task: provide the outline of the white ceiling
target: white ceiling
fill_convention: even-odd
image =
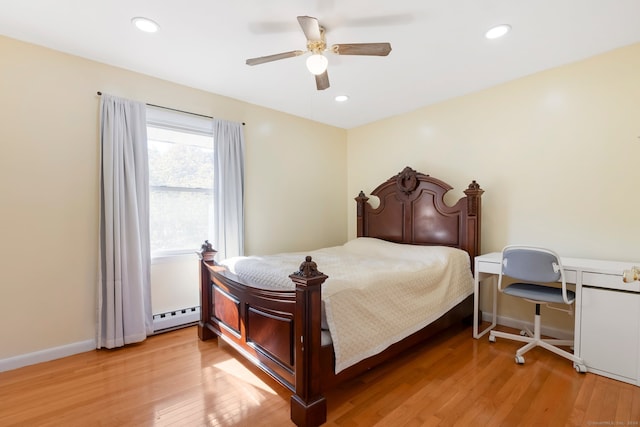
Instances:
[[[640,41],[640,0],[262,0],[100,0],[0,0],[0,34],[233,98],[347,129],[485,88],[520,77]],[[244,61],[249,58],[306,48],[306,40],[296,20],[297,15],[315,16],[326,29],[327,44],[342,43],[390,42],[393,50],[388,57],[338,56],[328,52],[330,89],[317,92],[314,78],[305,68],[306,55],[250,67]],[[162,28],[155,34],[140,33],[129,21],[136,16],[145,16],[158,22]],[[488,28],[503,22],[514,28],[504,39],[488,40],[482,36]],[[338,104],[332,99],[339,94],[348,94],[348,103]]]

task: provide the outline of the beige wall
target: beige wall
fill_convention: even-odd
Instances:
[[[398,172],[406,165],[444,180],[454,186],[456,200],[472,179],[477,180],[485,191],[483,198],[482,252],[498,251],[506,244],[524,243],[552,247],[565,256],[640,261],[639,188],[640,176],[640,43],[579,62],[540,73],[492,88],[348,131],[348,195],[355,196],[359,190],[371,191],[374,185]],[[355,235],[355,213],[349,209],[349,236]],[[504,305],[501,314],[517,317],[518,313]]]
[[[346,131],[201,91],[6,38],[0,36],[0,224],[2,231],[0,242],[0,359],[94,339],[96,302],[98,202],[98,91],[155,104],[246,123],[246,249],[249,254],[309,249],[344,243],[347,235],[345,198],[346,164]]]

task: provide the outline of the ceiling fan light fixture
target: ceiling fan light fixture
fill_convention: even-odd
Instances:
[[[312,74],[317,75],[323,74],[327,70],[328,64],[328,59],[324,55],[320,54],[313,54],[306,59],[306,65],[308,69]]]
[[[502,24],[493,27],[490,29],[485,33],[485,37],[488,39],[494,39],[499,38],[505,35],[511,30],[511,26],[507,24]]]
[[[327,70],[329,60],[323,54],[327,49],[325,37],[325,30],[318,22],[316,18],[308,16],[298,16],[297,19],[307,41],[306,46],[306,50],[296,50],[258,57],[246,59],[245,64],[251,66],[298,56],[308,53],[310,54],[306,61],[306,65],[308,69],[315,77],[316,89],[319,91],[325,90],[330,87],[329,78]],[[391,46],[389,42],[384,42],[380,43],[359,43],[335,44],[331,46],[331,53],[338,55],[387,56],[391,51]]]
[[[150,19],[143,17],[134,17],[131,21],[133,25],[141,31],[151,33],[156,33],[159,29],[159,25],[154,21]]]

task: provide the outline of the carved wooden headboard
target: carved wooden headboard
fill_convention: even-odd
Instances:
[[[444,202],[444,196],[453,187],[440,180],[418,172],[406,166],[403,171],[378,186],[371,194],[379,198],[381,204],[375,209],[368,202],[369,198],[362,192],[355,199],[357,203],[357,237],[373,237],[399,243],[425,245],[443,245],[463,249],[469,253],[472,266],[474,257],[480,253],[481,197],[483,191],[474,179],[464,192],[466,196],[461,198],[451,207]]]

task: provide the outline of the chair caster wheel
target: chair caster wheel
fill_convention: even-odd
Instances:
[[[586,373],[587,371],[587,367],[583,364],[574,364],[574,367],[578,373]]]
[[[489,335],[489,342],[494,343],[496,342],[496,337],[492,335]]]
[[[521,365],[525,363],[525,360],[523,356],[515,356],[515,361],[516,363]]]
[[[523,336],[523,337],[528,335],[526,331],[522,330],[521,330],[519,334],[522,336]]]

